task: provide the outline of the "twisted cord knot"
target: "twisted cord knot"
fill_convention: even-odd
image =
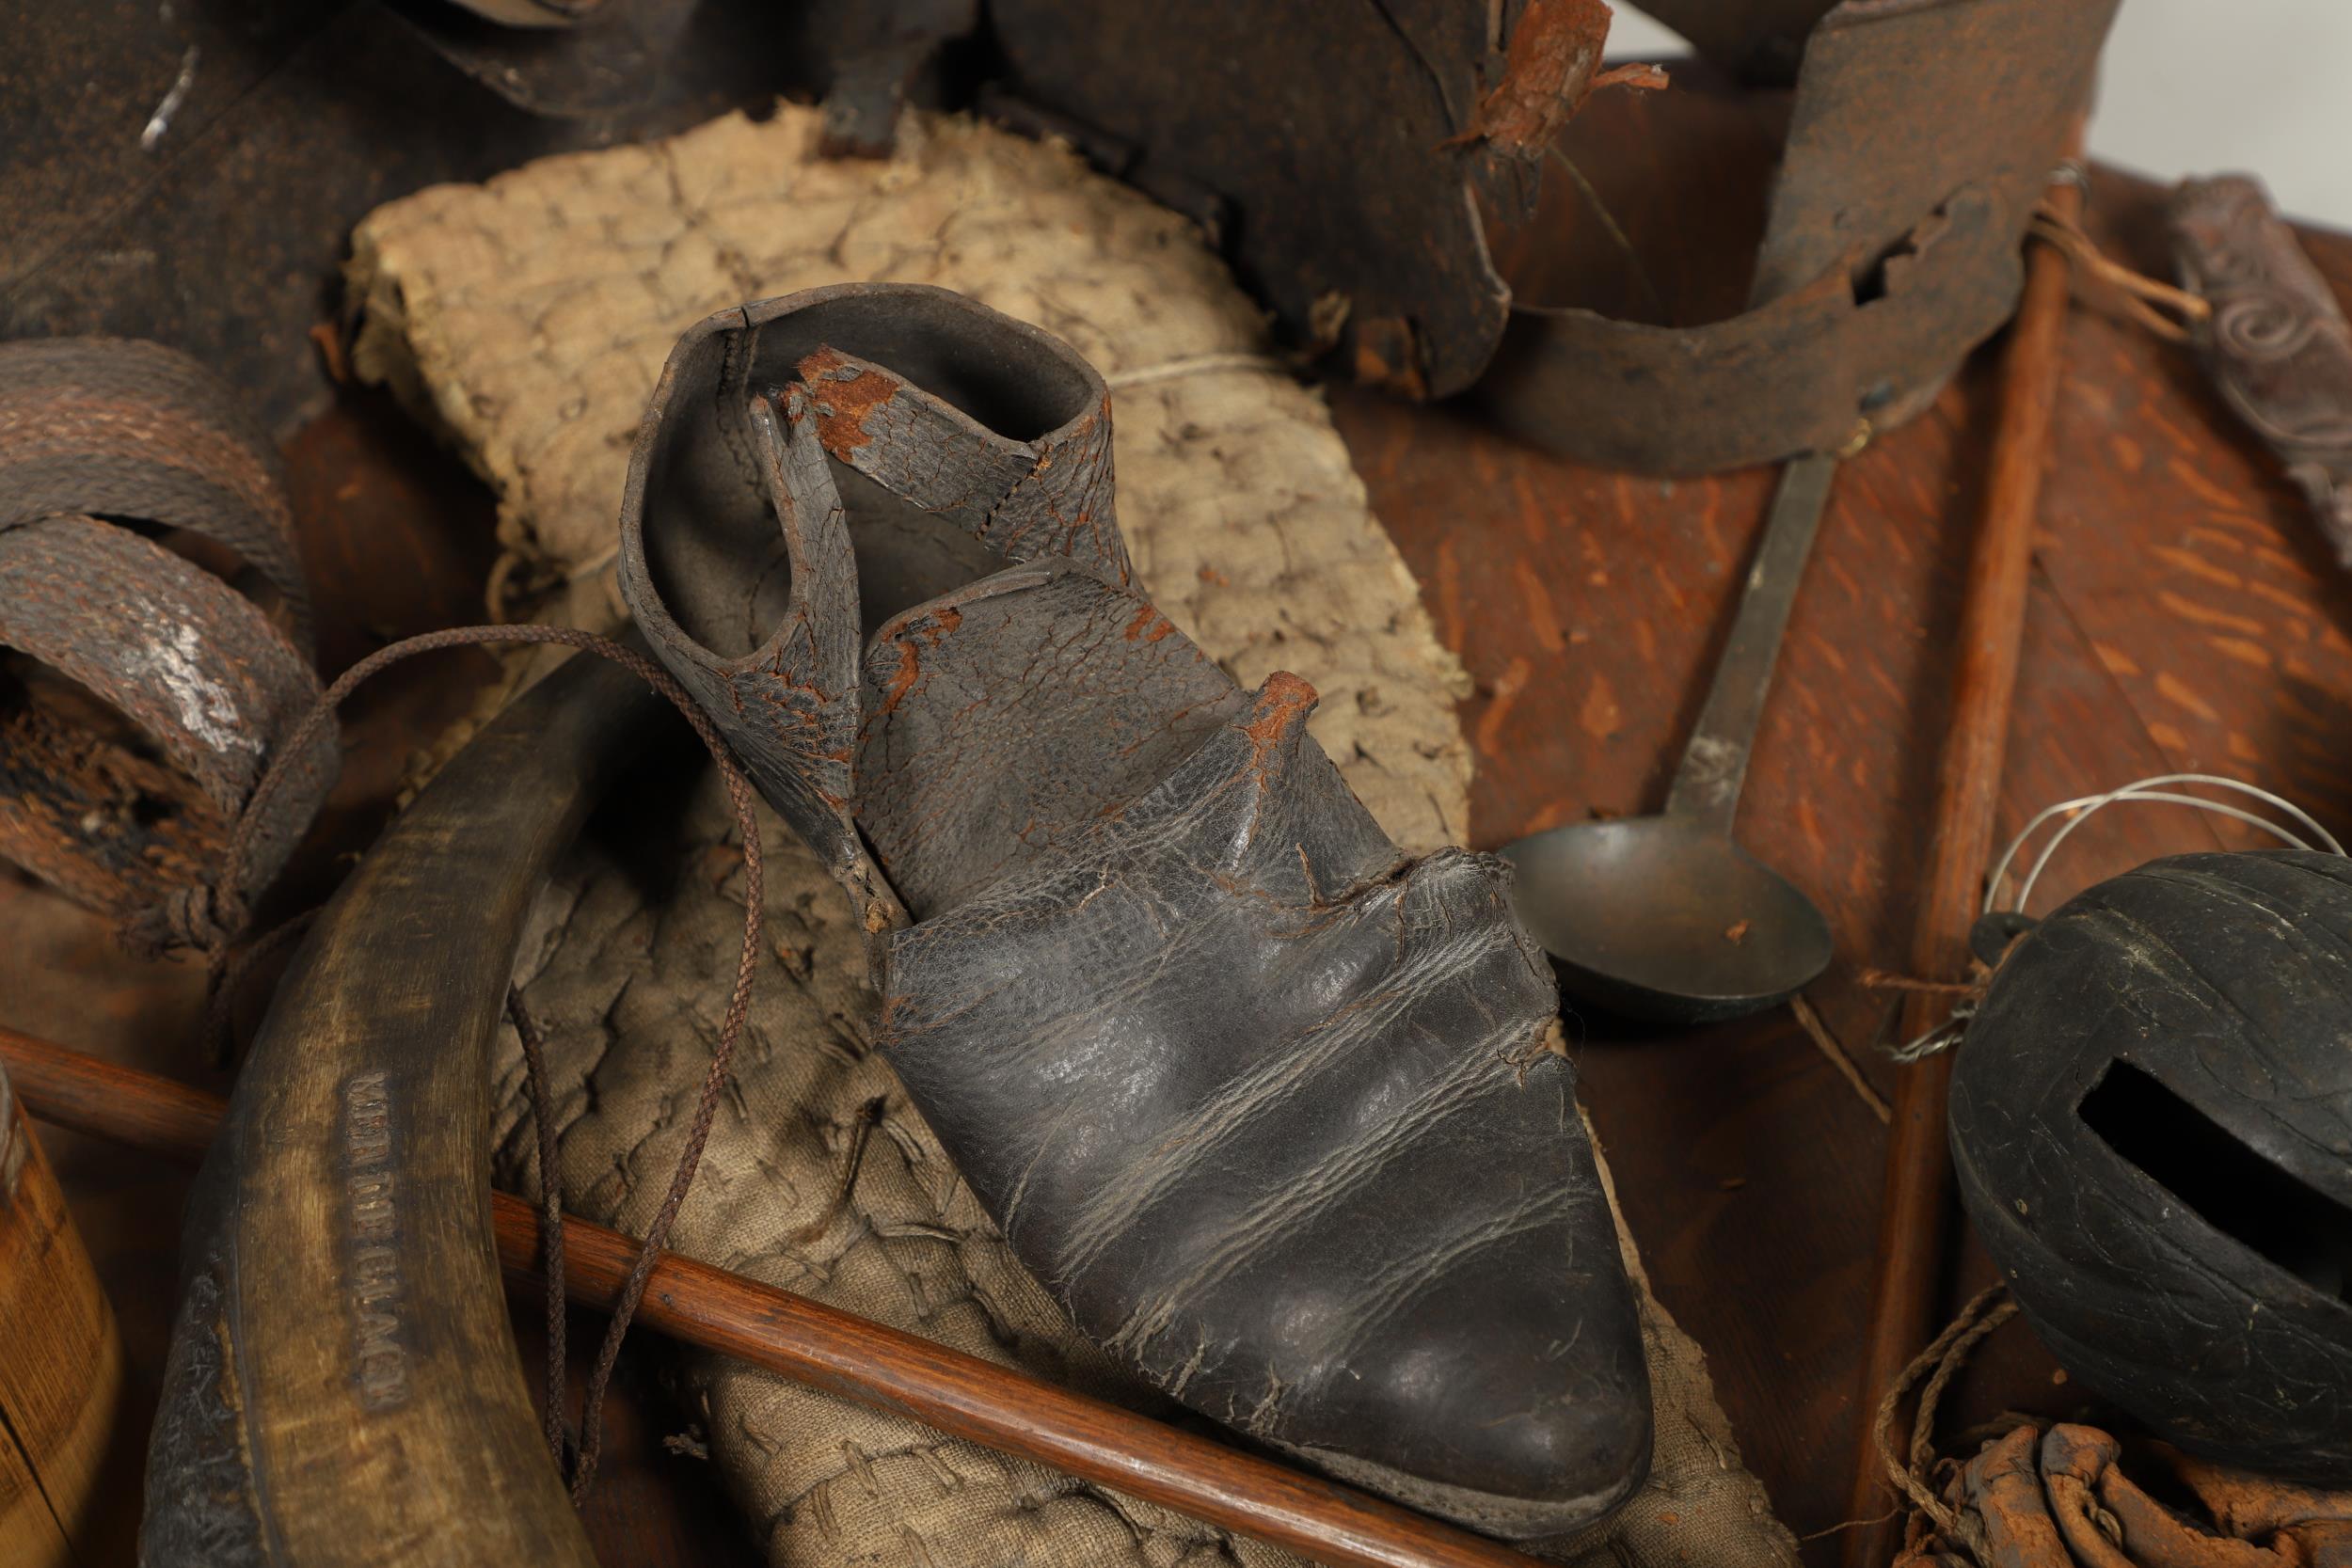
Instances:
[[[118,940],[135,957],[154,961],[175,951],[193,950],[205,956],[218,971],[221,960],[249,925],[250,911],[245,899],[210,882],[176,889],[162,901],[133,913],[118,930]]]

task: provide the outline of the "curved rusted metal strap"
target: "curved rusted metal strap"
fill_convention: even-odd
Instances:
[[[128,920],[148,919],[216,876],[228,824],[243,807],[276,748],[320,693],[307,653],[254,602],[197,564],[119,523],[184,531],[229,548],[275,590],[302,644],[308,641],[309,603],[276,454],[221,383],[195,362],[158,344],[109,339],[60,339],[0,344],[0,647],[12,648],[78,688],[33,675],[40,695],[0,711],[0,853],[89,905]],[[281,865],[334,780],[339,753],[331,728],[310,742],[264,820],[252,872],[264,881]],[[109,705],[146,737],[136,741],[87,699]]]
[[[2118,0],[1661,0],[1659,9],[1711,56],[1755,81],[1798,84],[1793,117],[1747,310],[1727,320],[1663,326],[1600,314],[1581,298],[1530,299],[1497,269],[1481,217],[1510,225],[1527,216],[1556,134],[1597,83],[1609,10],[1597,0],[1435,0],[1375,8],[1222,2],[1176,8],[996,0],[988,16],[1006,75],[991,104],[1014,121],[1071,137],[1100,165],[1201,221],[1293,339],[1359,379],[1416,397],[1471,392],[1515,433],[1580,462],[1661,473],[1697,473],[1831,450],[1915,414],[2016,305],[2023,235],[2083,96]]]
[[[1849,0],[1827,10],[1805,42],[1793,117],[1746,312],[1705,325],[1666,327],[1616,319],[1587,309],[1515,299],[1511,325],[1474,395],[1514,434],[1580,462],[1654,473],[1694,474],[1844,448],[1921,412],[1966,356],[2010,316],[2022,284],[2022,239],[2080,106],[2118,0]]]
[[[577,658],[525,694],[468,746],[382,838],[319,919],[278,990],[193,1199],[183,1256],[183,1291],[149,1466],[143,1560],[151,1568],[190,1564],[322,1568],[402,1563],[592,1568],[594,1559],[541,1433],[507,1319],[488,1213],[489,1055],[524,921],[547,872],[596,800],[641,749],[665,704],[624,671]]]

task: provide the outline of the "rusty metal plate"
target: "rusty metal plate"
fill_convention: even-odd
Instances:
[[[1202,222],[1290,339],[1359,378],[1417,396],[1444,396],[1471,385],[1490,356],[1506,323],[1509,294],[1488,259],[1475,204],[1524,205],[1549,135],[1582,98],[1598,61],[1609,12],[1595,0],[1391,0],[1381,6],[1332,6],[1321,0],[1221,0],[1179,6],[1108,6],[1062,0],[996,0],[989,8],[1010,97],[1048,114],[1043,127],[1067,132],[1100,166]]]
[[[1698,473],[1841,447],[1915,414],[1968,353],[2006,321],[2022,282],[2022,236],[2084,99],[2116,0],[1846,0],[1811,39],[1755,275],[1750,311],[1701,325],[1663,326],[1617,319],[1572,306],[1521,302],[1479,395],[1503,426],[1547,449],[1597,465],[1671,474]]]
[[[1855,279],[1858,297],[1868,297],[1868,277],[1935,213],[1970,189],[1991,198],[1997,228],[2020,237],[2066,145],[2072,120],[2088,102],[2092,70],[2118,0],[1848,0],[1829,13],[1808,41],[1784,161],[1757,267],[1754,297],[1761,303],[1793,292],[1840,262]]]

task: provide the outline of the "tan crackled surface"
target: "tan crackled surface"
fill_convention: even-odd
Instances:
[[[731,115],[666,142],[548,159],[477,186],[438,186],[377,210],[356,230],[350,282],[363,320],[353,360],[361,377],[385,382],[447,435],[500,496],[501,535],[532,579],[574,579],[550,616],[590,626],[612,620],[610,569],[622,479],[642,412],[671,346],[687,326],[727,305],[842,280],[894,280],[948,285],[1063,337],[1114,384],[1120,517],[1145,585],[1164,610],[1246,686],[1285,668],[1314,684],[1324,700],[1311,728],[1390,834],[1416,853],[1463,836],[1470,759],[1453,710],[1467,678],[1436,639],[1409,573],[1375,519],[1321,399],[1270,363],[1264,323],[1185,220],[1089,171],[1069,151],[959,119],[910,119],[890,163],[817,160],[818,111],[787,105],[766,124]]]

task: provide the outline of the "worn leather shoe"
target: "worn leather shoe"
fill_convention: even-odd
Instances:
[[[1114,518],[1108,389],[1059,341],[944,290],[859,284],[751,305],[703,323],[673,354],[636,450],[622,527],[622,589],[658,654],[727,733],[765,794],[843,880],[871,932],[883,1051],[1016,1251],[1089,1334],[1177,1400],[1339,1478],[1507,1537],[1553,1536],[1595,1520],[1640,1484],[1651,1451],[1648,1386],[1633,1304],[1554,1022],[1557,1000],[1548,961],[1511,912],[1501,862],[1453,848],[1412,861],[1381,832],[1306,731],[1315,694],[1292,674],[1244,692],[1136,591]]]

